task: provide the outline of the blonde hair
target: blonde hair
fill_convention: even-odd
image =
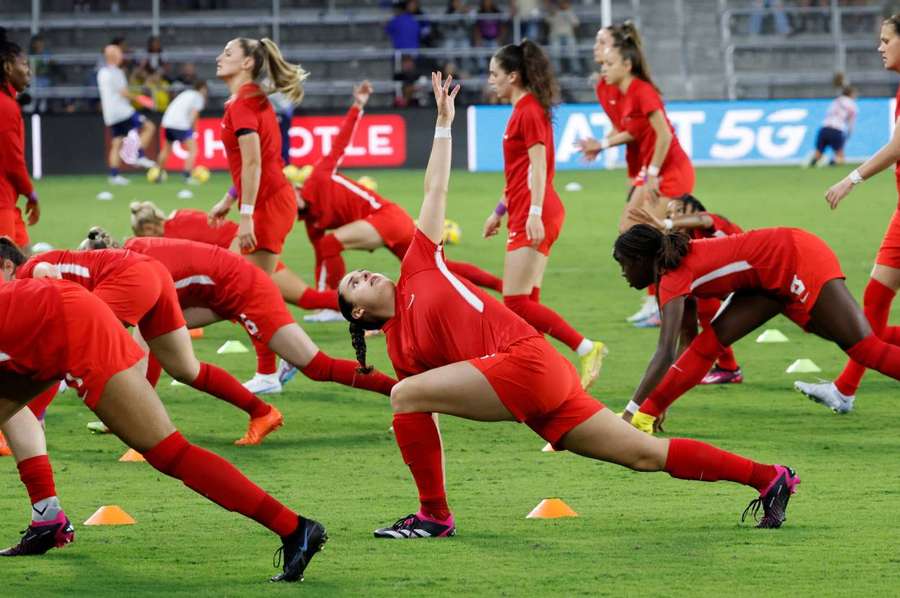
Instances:
[[[264,68],[269,82],[264,90],[267,95],[276,92],[280,92],[294,104],[298,104],[302,101],[304,94],[303,83],[310,74],[299,65],[287,62],[275,42],[268,38],[257,40],[246,38],[238,38],[239,43],[245,55],[253,58],[254,64],[251,75],[254,81],[259,81]]]
[[[131,227],[135,234],[139,234],[145,224],[160,224],[166,220],[166,214],[152,202],[148,201],[143,202],[135,201],[130,204],[131,218]]]
[[[87,237],[83,240],[79,246],[79,250],[93,250],[102,249],[119,248],[120,246],[104,228],[97,226],[93,226],[89,231]]]

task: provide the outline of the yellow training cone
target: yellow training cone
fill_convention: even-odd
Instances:
[[[84,523],[84,525],[131,525],[137,523],[134,519],[117,505],[109,505],[107,506],[102,506],[88,519]]]
[[[541,501],[525,518],[547,519],[567,517],[576,517],[579,515],[573,510],[563,501],[557,498],[549,498]]]
[[[145,462],[146,460],[140,452],[130,448],[120,457],[119,462]]]

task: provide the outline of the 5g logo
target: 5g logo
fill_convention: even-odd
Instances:
[[[806,134],[807,127],[801,124],[808,114],[808,110],[800,108],[788,108],[775,111],[763,119],[766,112],[762,109],[733,109],[726,112],[716,134],[717,141],[710,148],[711,158],[723,160],[735,160],[747,157],[755,148],[764,159],[782,159],[792,157],[798,152]],[[728,141],[732,143],[725,144],[718,141]]]

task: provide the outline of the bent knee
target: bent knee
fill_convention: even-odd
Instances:
[[[392,409],[394,413],[407,413],[421,411],[417,406],[416,398],[417,394],[415,389],[416,383],[410,379],[405,379],[393,385],[390,394],[390,401]]]

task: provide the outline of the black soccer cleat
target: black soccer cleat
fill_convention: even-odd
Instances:
[[[757,521],[757,528],[780,528],[786,519],[786,510],[792,494],[796,492],[796,487],[801,481],[799,477],[790,467],[776,465],[777,475],[760,497],[751,501],[742,514],[741,521],[743,522],[748,513]],[[760,506],[764,512],[763,518],[757,517]]]
[[[75,529],[62,511],[57,518],[49,522],[34,522],[25,530],[21,532],[23,536],[19,543],[0,552],[0,556],[10,557],[43,555],[53,547],[62,547],[74,540]]]
[[[328,538],[326,530],[323,525],[314,520],[300,517],[298,528],[290,535],[282,538],[282,546],[276,550],[273,560],[273,566],[279,568],[283,556],[283,572],[269,579],[273,582],[290,582],[303,581],[304,571],[315,554],[322,549]]]
[[[406,539],[429,538],[450,537],[456,534],[455,522],[452,515],[447,519],[442,521],[427,516],[421,512],[402,517],[389,527],[379,528],[374,531],[374,537],[386,539]]]

